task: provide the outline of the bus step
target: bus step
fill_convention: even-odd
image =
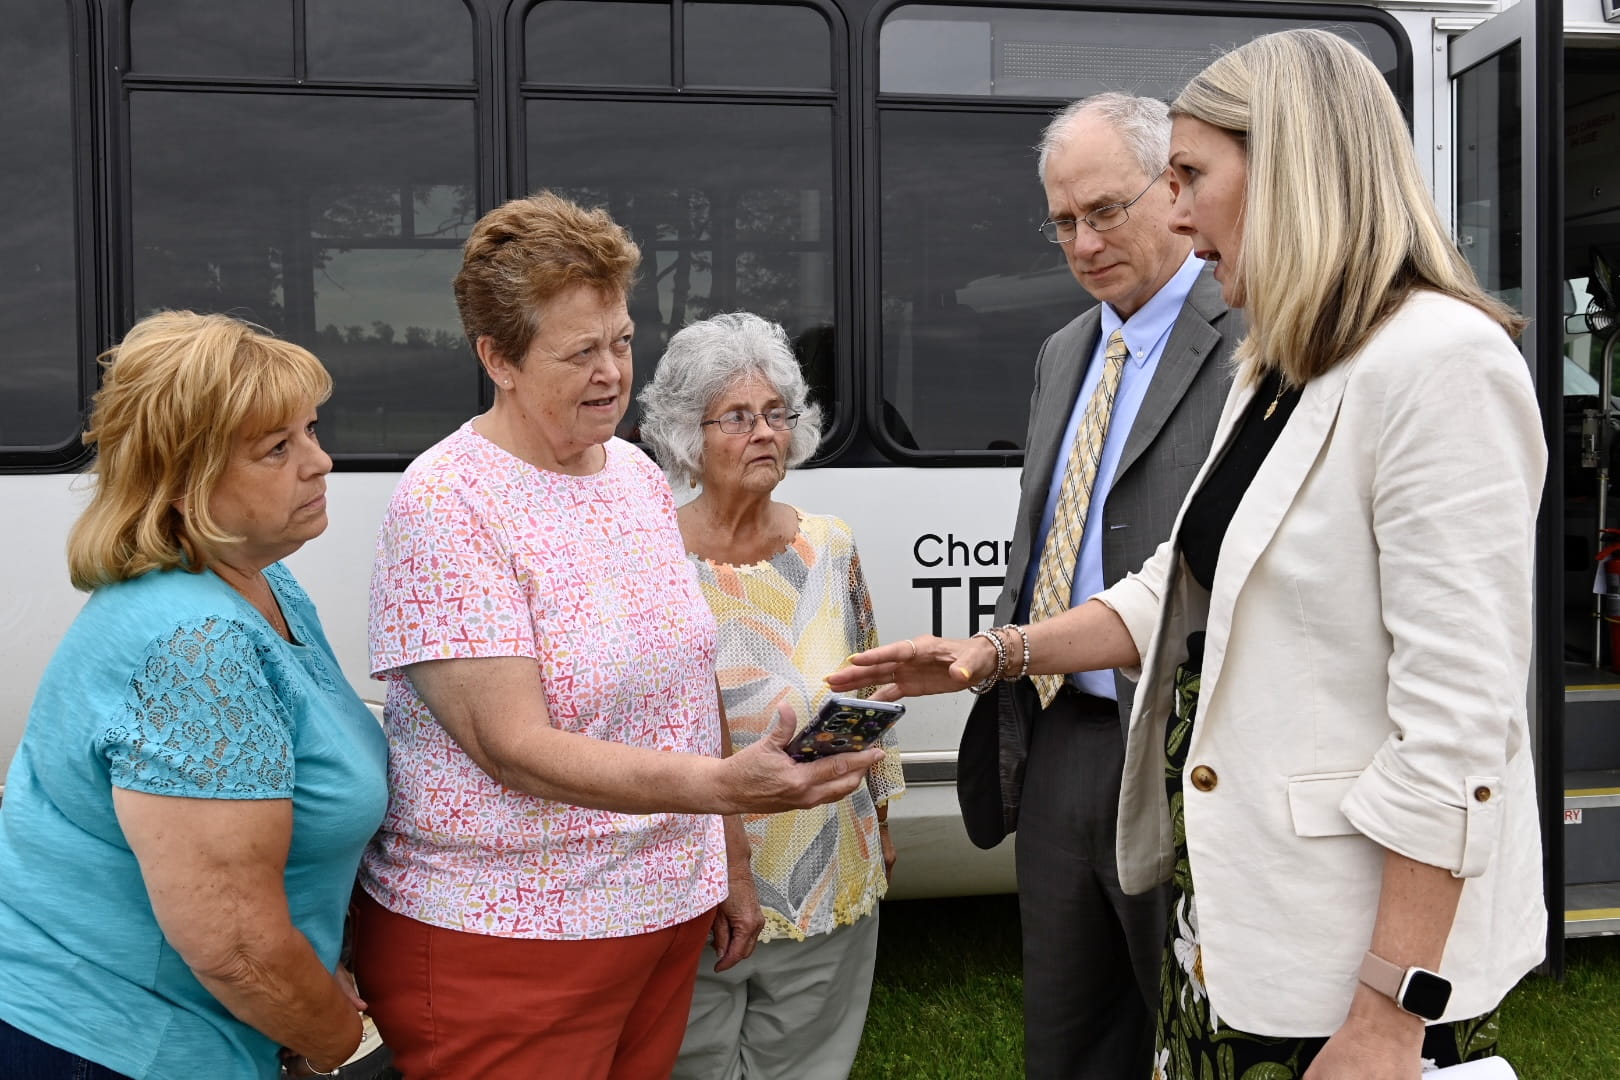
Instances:
[[[1620,806],[1620,769],[1589,770],[1566,771],[1564,775],[1565,808],[1587,808]]]
[[[1596,770],[1620,769],[1620,691],[1603,688],[1572,689],[1565,692],[1564,769]]]
[[[1566,662],[1564,668],[1567,700],[1590,696],[1596,699],[1620,700],[1620,673],[1604,669],[1595,668],[1589,665]]]
[[[1620,881],[1569,885],[1565,891],[1565,937],[1575,937],[1620,934]]]
[[[1620,770],[1585,770],[1565,772],[1563,816],[1564,880],[1570,886],[1620,882]],[[1594,907],[1620,906],[1619,900],[1616,905],[1600,904]]]

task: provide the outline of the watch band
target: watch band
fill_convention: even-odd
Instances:
[[[1385,960],[1368,950],[1364,956],[1359,972],[1359,981],[1400,1005],[1400,992],[1407,969]]]

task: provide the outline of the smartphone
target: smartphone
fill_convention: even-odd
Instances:
[[[859,751],[876,744],[880,738],[906,711],[902,704],[835,695],[829,698],[820,709],[815,719],[791,739],[786,748],[789,755],[798,762],[809,762],[834,754]]]

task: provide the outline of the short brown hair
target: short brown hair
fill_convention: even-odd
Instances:
[[[179,568],[199,573],[219,546],[235,541],[211,517],[208,503],[234,452],[238,437],[276,430],[301,409],[323,403],[331,394],[332,378],[311,352],[228,316],[163,310],[137,322],[120,344],[103,354],[104,380],[94,399],[84,442],[98,451],[93,498],[70,532],[68,557],[71,582],[82,590],[133,578],[153,570]]]
[[[465,332],[475,351],[480,337],[490,337],[496,349],[508,362],[519,366],[538,327],[540,306],[575,285],[588,285],[618,297],[628,297],[642,255],[625,230],[602,209],[586,209],[551,192],[543,191],[510,201],[486,214],[475,224],[464,246],[462,267],[454,279],[454,294]]]

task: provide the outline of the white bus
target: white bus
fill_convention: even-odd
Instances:
[[[1485,282],[1536,318],[1524,348],[1540,386],[1554,462],[1542,530],[1539,665],[1532,691],[1546,802],[1549,903],[1558,911],[1567,877],[1571,933],[1620,929],[1620,853],[1608,816],[1620,813],[1620,692],[1593,656],[1598,469],[1581,467],[1583,409],[1597,410],[1600,336],[1572,310],[1603,294],[1588,281],[1592,254],[1620,238],[1620,29],[1607,0],[1387,0],[1378,4],[1191,0],[7,0],[0,49],[0,303],[0,658],[0,766],[11,759],[41,670],[82,599],[66,583],[62,542],[82,500],[82,418],[96,379],[94,356],[152,308],[180,307],[240,314],[316,351],[337,379],[321,428],[334,457],[328,533],[292,558],[361,696],[379,696],[366,671],[365,593],[376,524],[403,464],[488,402],[488,389],[461,336],[448,286],[469,224],[504,199],[545,186],[609,209],[644,249],[644,273],[631,301],[643,378],[675,328],[717,310],[751,309],[787,325],[831,421],[819,457],[785,483],[788,499],[847,518],[859,539],[884,636],[971,632],[987,622],[1002,580],[1036,347],[1089,303],[1035,228],[1045,209],[1030,147],[1059,104],[1107,88],[1168,97],[1218,49],[1282,27],[1326,25],[1368,52],[1403,102],[1435,195]],[[954,797],[955,754],[967,700],[917,701],[902,728],[910,793],[896,808],[897,897],[1011,889],[1011,842],[985,854],[966,843]]]

